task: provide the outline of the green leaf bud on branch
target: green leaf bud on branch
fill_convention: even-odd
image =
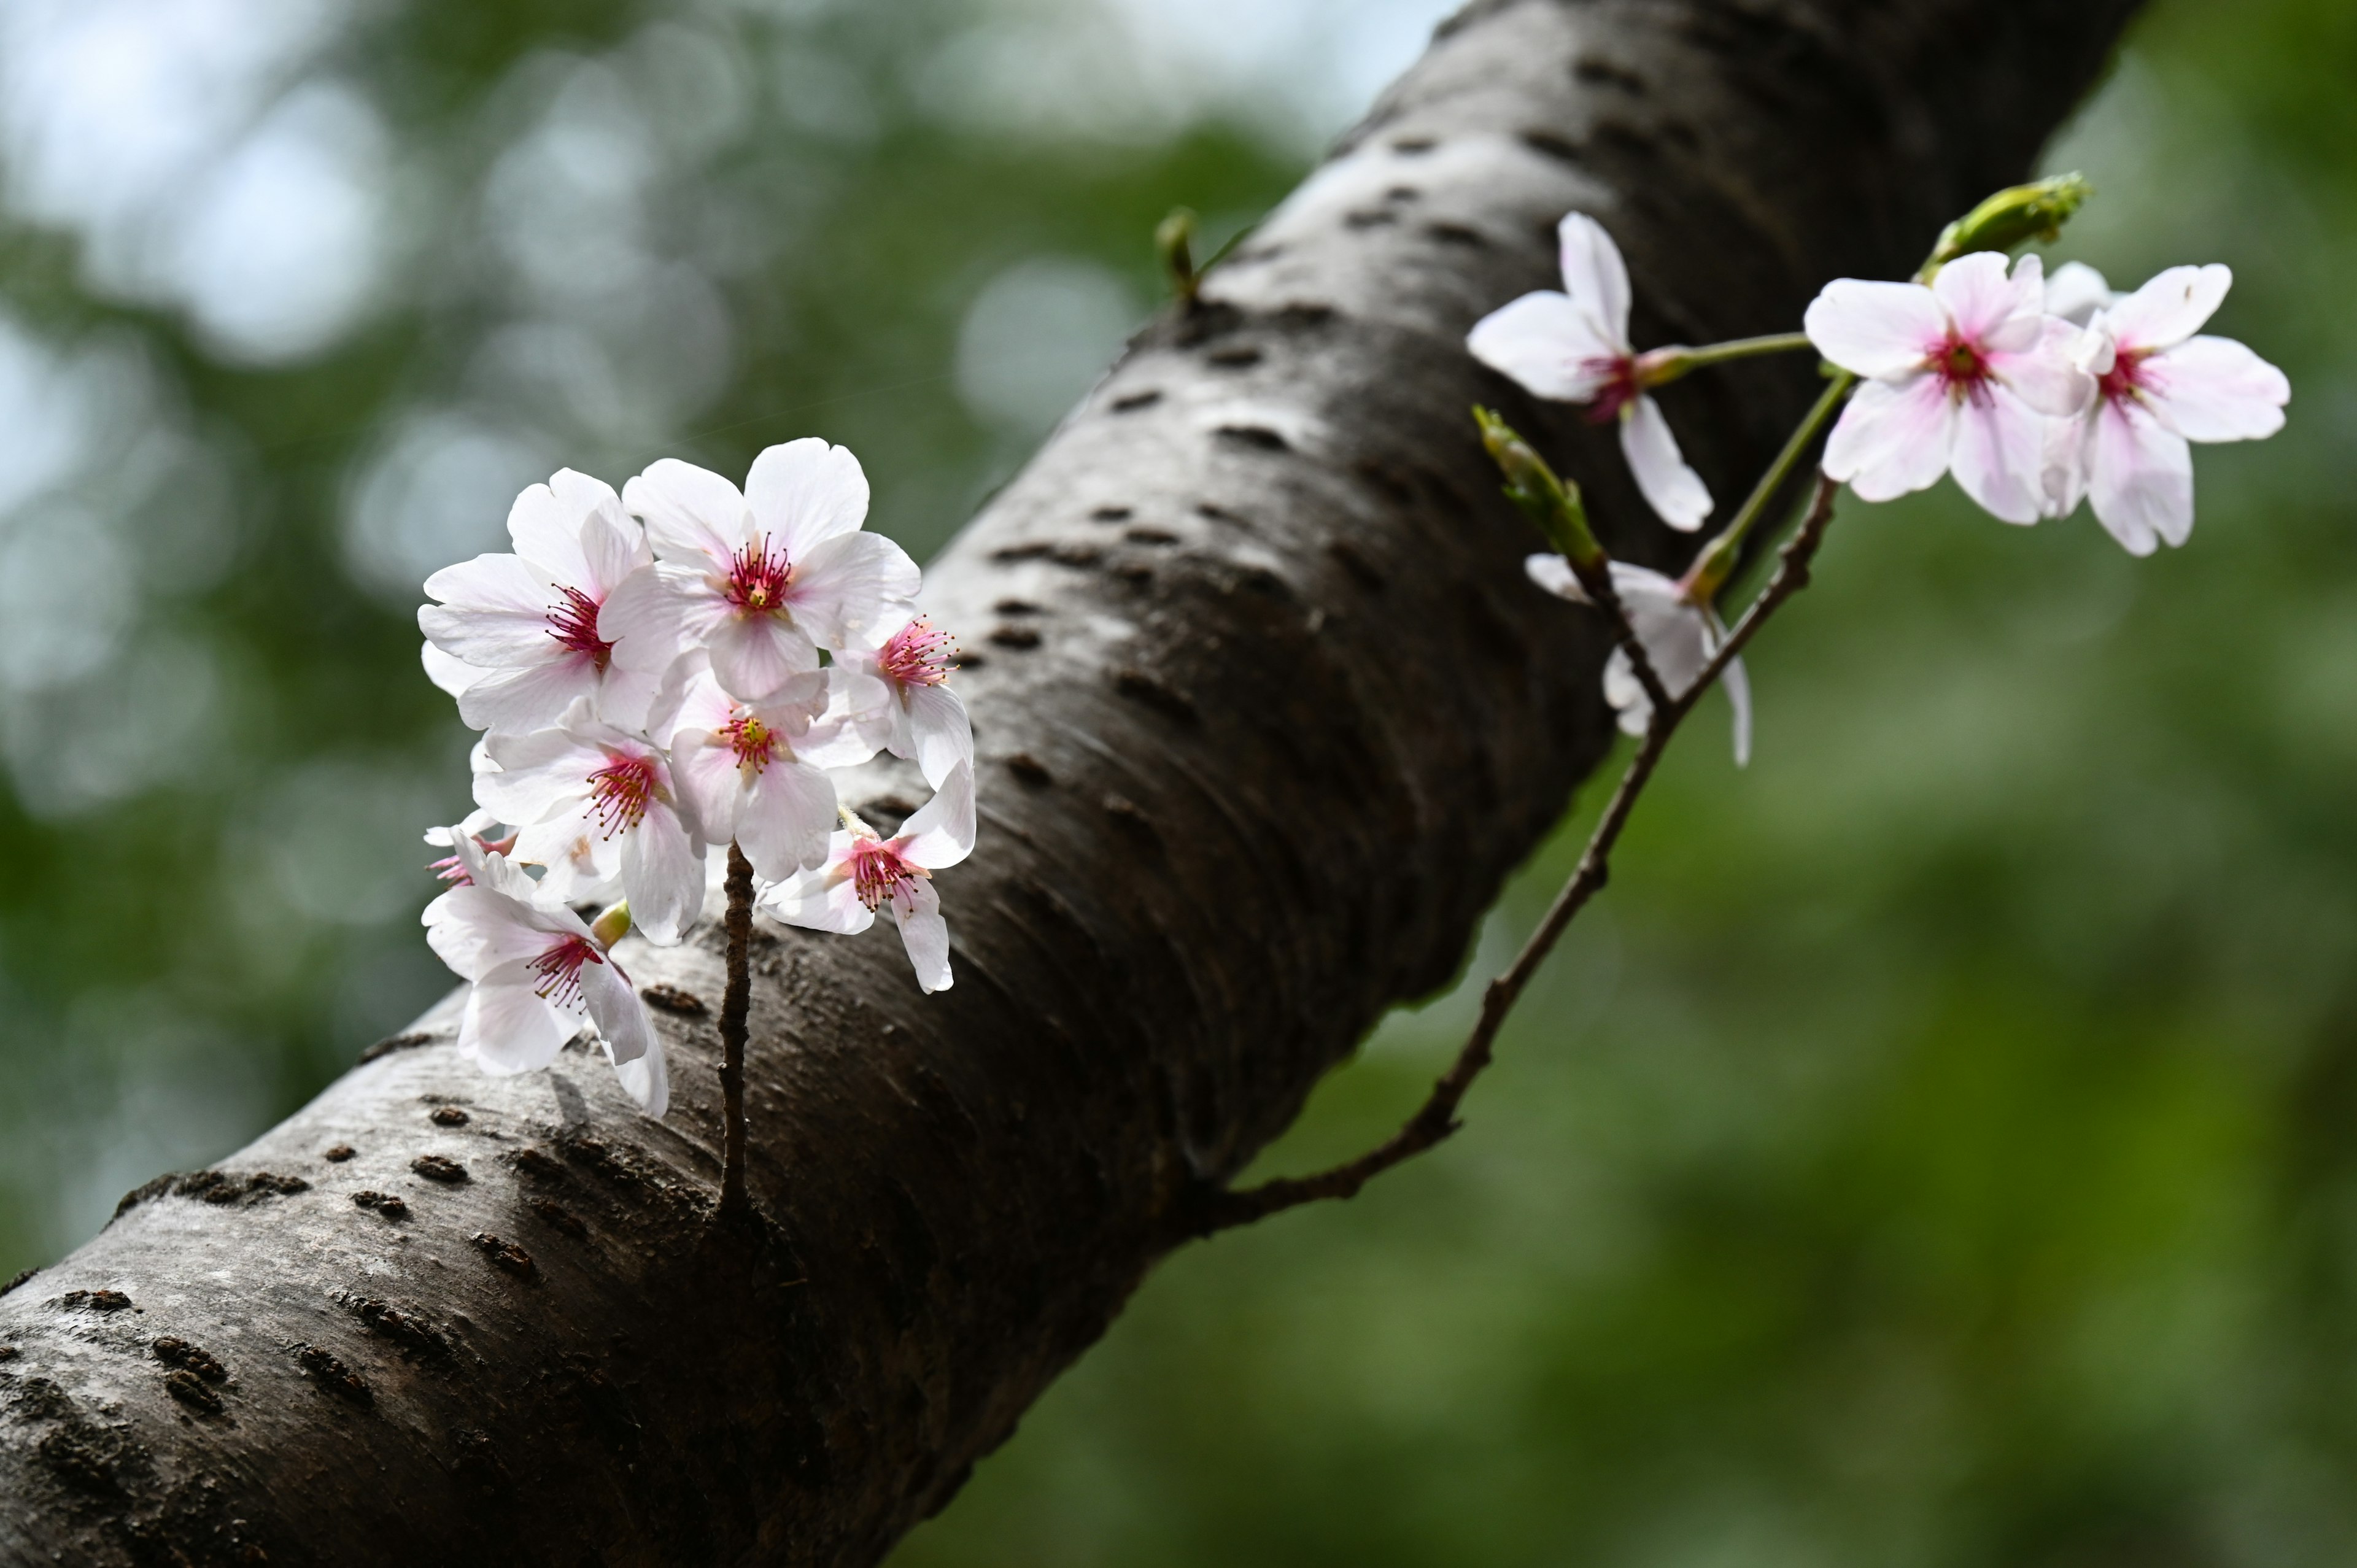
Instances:
[[[2002,190],[1983,200],[1968,214],[1945,227],[1918,278],[1927,284],[1945,264],[1962,255],[1977,251],[2009,251],[2032,240],[2053,241],[2063,224],[2094,191],[2092,183],[2075,171]]]

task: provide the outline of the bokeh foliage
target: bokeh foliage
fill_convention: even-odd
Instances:
[[[2330,0],[2161,0],[2049,162],[2087,170],[2100,192],[2059,248],[2129,284],[2174,261],[2228,261],[2239,280],[2219,325],[2287,367],[2296,389],[2289,430],[2267,446],[2200,451],[2201,521],[2188,549],[2132,563],[2086,517],[2024,531],[1990,522],[1946,492],[1879,509],[1845,502],[1815,585],[1758,649],[1759,756],[1738,773],[1706,709],[1634,824],[1610,890],[1534,993],[1454,1143],[1343,1208],[1296,1214],[1178,1255],[899,1562],[923,1565],[1043,1564],[2338,1564],[2357,1559],[2357,532],[2341,467],[2357,435],[2357,320],[2342,305],[2357,246],[2357,14]],[[464,734],[414,670],[414,634],[386,564],[421,526],[478,549],[498,515],[441,519],[427,503],[523,458],[621,476],[663,450],[737,469],[763,443],[809,432],[853,443],[877,480],[879,522],[923,553],[1017,462],[1066,367],[1011,380],[974,359],[1041,311],[1071,338],[1151,299],[1150,227],[1176,201],[1234,220],[1282,194],[1303,156],[1233,113],[1123,126],[944,110],[957,74],[1008,70],[1005,49],[944,53],[978,5],[674,7],[515,4],[378,8],[307,65],[365,93],[395,151],[399,259],[354,327],[274,367],[223,350],[198,311],[91,280],[87,235],[20,214],[0,236],[0,311],[64,363],[99,353],[110,456],[8,505],[0,547],[99,518],[141,588],[103,661],[28,681],[0,628],[0,730],[16,785],[0,801],[0,1273],[70,1246],[119,1190],[165,1165],[211,1159],[310,1091],[444,983],[415,935],[417,821],[461,804]],[[1358,1148],[1408,1107],[1469,1016],[1467,992],[1394,1018],[1265,1164],[1287,1169]],[[1568,867],[1594,791],[1492,917],[1471,972],[1493,970]],[[599,263],[580,212],[620,211],[637,258]]]

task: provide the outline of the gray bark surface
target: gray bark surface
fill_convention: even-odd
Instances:
[[[869,1563],[941,1505],[1190,1226],[1200,1195],[1240,1171],[1387,1007],[1447,980],[1483,910],[1608,747],[1601,626],[1526,584],[1530,529],[1502,499],[1466,412],[1491,402],[1584,483],[1609,545],[1659,566],[1692,549],[1649,521],[1609,439],[1570,410],[1534,405],[1461,351],[1470,323],[1522,292],[1555,284],[1553,226],[1572,207],[1598,214],[1631,260],[1640,347],[1789,329],[1825,278],[1906,275],[1945,219],[2017,177],[2100,70],[2132,0],[1525,0],[1470,7],[1309,181],[1208,281],[1200,307],[1165,315],[929,573],[929,607],[979,658],[960,681],[976,719],[985,836],[974,859],[939,879],[955,940],[956,989],[921,997],[888,922],[859,940],[758,932],[748,1090],[759,1234],[717,1226],[719,932],[620,956],[664,1004],[675,1107],[662,1124],[635,1115],[600,1057],[576,1047],[550,1073],[492,1080],[456,1058],[447,1003],[219,1169],[150,1183],[92,1242],[0,1296],[0,1563]],[[1663,401],[1726,515],[1817,386],[1804,356],[1697,375]],[[920,796],[882,775],[852,803],[883,824]]]

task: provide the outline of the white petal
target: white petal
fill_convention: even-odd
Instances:
[[[1701,478],[1683,459],[1677,443],[1654,399],[1640,395],[1624,408],[1620,421],[1620,440],[1624,456],[1648,504],[1673,528],[1688,532],[1698,529],[1711,510],[1712,499]]]
[[[2046,317],[2033,344],[2021,351],[1992,350],[1984,356],[1992,374],[2040,413],[2053,416],[2075,415],[2085,411],[2095,393],[2095,383],[2075,353],[2085,335],[2057,317]]]
[[[2155,414],[2165,426],[2190,441],[2213,442],[2264,438],[2281,429],[2291,388],[2283,372],[2239,342],[2203,334],[2153,357],[2139,367],[2143,385]]]
[[[849,450],[817,438],[805,438],[767,448],[757,456],[748,474],[745,494],[758,532],[767,536],[773,549],[782,545],[790,560],[800,561],[824,540],[860,530],[869,506],[869,487],[858,461]]]
[[[2190,533],[2193,516],[2192,471],[2190,449],[2183,438],[2161,426],[2145,409],[2108,401],[2096,415],[2089,492],[2097,519],[2131,554],[2149,555],[2159,540],[2180,545]]]
[[[585,962],[580,972],[581,988],[587,1013],[596,1025],[612,1059],[617,1065],[639,1058],[654,1047],[655,1038],[651,1021],[636,990],[608,958],[605,962]]]
[[[567,506],[547,484],[534,484],[521,493],[510,510],[507,526],[516,553],[546,585],[585,585],[591,573],[580,542],[582,511]]]
[[[1559,257],[1566,295],[1585,312],[1609,347],[1626,352],[1631,298],[1626,265],[1614,242],[1599,223],[1581,212],[1568,213],[1558,225]]]
[[[703,643],[729,609],[705,570],[656,563],[635,570],[603,601],[598,613],[597,636],[613,646],[613,662],[659,676],[684,649]]]
[[[1534,584],[1546,591],[1576,603],[1587,604],[1591,602],[1567,559],[1560,554],[1540,552],[1527,556],[1524,563],[1526,575]]]
[[[1826,446],[1823,471],[1835,480],[1848,482],[1862,500],[1880,501],[1928,488],[1947,469],[1954,407],[1939,377],[1920,374],[1905,381],[1868,381],[1860,385],[1845,409]]]
[[[914,686],[906,693],[906,704],[914,743],[915,759],[929,785],[938,789],[961,761],[971,767],[974,754],[970,718],[962,699],[945,686]]]
[[[2108,306],[2114,300],[2107,282],[2100,272],[2085,263],[2074,261],[2061,265],[2046,281],[2044,306],[2047,312],[2084,328],[2097,312]]]
[[[578,538],[587,570],[587,580],[575,585],[600,600],[634,570],[652,560],[643,527],[624,510],[618,494],[601,481],[565,469],[551,482],[560,498],[581,517]]]
[[[631,1061],[616,1061],[615,1067],[619,1085],[647,1116],[660,1120],[666,1114],[668,1107],[668,1078],[665,1056],[659,1038],[651,1038],[648,1051]]]
[[[2022,524],[2037,522],[2043,510],[2043,467],[2046,432],[2043,417],[2007,390],[1995,387],[1965,401],[1957,411],[1952,464],[1959,487],[1982,508],[2004,521]]]
[[[673,784],[679,794],[683,813],[694,826],[694,835],[711,843],[726,843],[737,833],[743,773],[734,749],[707,731],[684,729],[673,733],[670,742]]]
[[[1651,698],[1634,674],[1633,666],[1625,649],[1615,647],[1603,671],[1603,689],[1607,703],[1616,710],[1619,727],[1626,734],[1641,736],[1649,725],[1652,713]]]
[[[437,573],[427,582],[427,592],[445,603],[422,607],[418,618],[420,630],[450,655],[487,668],[539,659],[554,645],[548,611],[559,596],[530,573],[514,555],[484,555]]]
[[[822,769],[798,763],[777,759],[762,769],[737,815],[737,839],[759,876],[771,882],[824,864],[837,820],[837,799],[834,784]]]
[[[2221,305],[2233,282],[2230,267],[2215,263],[2204,266],[2179,266],[2166,269],[2104,313],[2104,322],[2124,349],[2150,351],[2172,348],[2196,334]]]
[[[1943,266],[1931,287],[1959,335],[1975,345],[2018,349],[2028,345],[2014,338],[2026,323],[2034,331],[2043,299],[2042,263],[2035,254],[2022,257],[2008,278],[2007,256],[1993,251],[1969,253]]]
[[[559,650],[562,657],[532,664],[509,666],[477,682],[457,698],[460,716],[471,727],[512,734],[546,728],[555,724],[576,700],[597,697],[601,685],[593,661],[587,656]]]
[[[893,842],[899,854],[911,864],[931,870],[958,864],[971,853],[976,835],[975,794],[972,764],[962,762],[952,768],[935,795],[905,821]]]
[[[922,576],[914,563],[894,542],[878,534],[862,532],[834,537],[821,543],[797,562],[785,596],[795,618],[812,639],[831,647],[868,646],[873,629],[888,618],[905,618],[905,604],[918,593]]]
[[[490,736],[485,749],[500,771],[476,775],[475,794],[478,803],[497,813],[500,821],[527,827],[576,813],[587,794],[589,775],[607,766],[609,759],[597,744],[565,727],[554,726],[523,734]]]
[[[2093,423],[2092,413],[2045,421],[2041,470],[2042,513],[2049,518],[2066,518],[2075,510],[2086,493]]]
[[[1828,284],[1806,310],[1803,326],[1812,343],[1827,360],[1863,377],[1895,377],[1915,371],[1944,338],[1949,322],[1932,289],[1918,284],[1839,279]]]
[[[1601,338],[1585,313],[1566,295],[1550,291],[1528,294],[1480,319],[1467,338],[1467,349],[1479,361],[1503,373],[1538,397],[1575,403],[1590,402],[1603,385],[1620,352]]]
[[[922,991],[930,993],[952,988],[947,925],[940,911],[939,896],[930,881],[920,879],[894,897],[893,911],[908,954]]]
[[[1727,697],[1732,712],[1733,746],[1735,761],[1739,768],[1748,766],[1752,746],[1752,697],[1747,671],[1739,656],[1730,661],[1721,674],[1720,682]]]
[[[677,943],[701,910],[704,888],[703,853],[673,809],[654,804],[636,826],[622,836],[621,873],[625,895],[631,906],[632,924],[651,941],[662,946]]]
[[[660,683],[656,673],[610,661],[597,681],[594,706],[599,719],[624,731],[641,732],[648,722],[651,707]]]
[[[486,672],[483,669],[465,662],[436,647],[430,640],[421,644],[421,663],[430,681],[436,686],[454,697],[459,696],[477,681],[482,679]]]
[[[799,674],[818,668],[817,652],[809,636],[781,615],[730,615],[723,618],[709,636],[707,644],[712,671],[723,690],[748,702],[768,695]]]
[[[735,553],[747,542],[750,532],[750,512],[741,493],[723,477],[677,459],[661,459],[624,486],[623,505],[644,521],[652,553],[661,560],[693,567],[726,570]]]
[[[855,767],[871,758],[891,740],[900,711],[890,682],[853,665],[861,658],[856,654],[837,659],[826,671],[831,687],[827,709],[794,744],[796,755],[818,767],[834,768]]]
[[[838,832],[831,842],[829,865],[819,870],[799,874],[775,884],[759,897],[759,908],[789,925],[842,934],[856,934],[868,929],[874,915],[858,898],[855,886],[841,859],[848,851],[849,834]]]
[[[565,1015],[533,990],[535,977],[527,961],[520,960],[497,967],[478,982],[468,995],[460,1020],[457,1048],[494,1076],[509,1076],[546,1067],[578,1029],[577,1023]]]

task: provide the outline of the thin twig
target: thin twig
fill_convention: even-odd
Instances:
[[[724,1098],[723,1176],[720,1212],[724,1219],[742,1219],[751,1212],[746,1174],[745,1059],[749,1004],[748,952],[753,899],[753,867],[734,841],[730,842],[726,885],[726,982],[718,1025],[725,1053],[720,1074]]]
[[[1731,632],[1695,682],[1678,698],[1658,700],[1647,729],[1569,878],[1510,966],[1485,987],[1478,1019],[1451,1065],[1414,1114],[1384,1143],[1355,1159],[1307,1176],[1276,1178],[1240,1191],[1210,1190],[1199,1195],[1184,1217],[1187,1233],[1205,1237],[1308,1202],[1351,1197],[1375,1176],[1437,1145],[1459,1128],[1456,1112],[1472,1083],[1492,1060],[1494,1043],[1507,1017],[1572,920],[1609,880],[1610,854],[1672,737],[1704,693],[1770,618],[1809,581],[1810,564],[1830,522],[1838,485],[1820,476],[1806,517],[1781,551],[1779,569]]]
[[[1634,628],[1612,582],[1609,561],[1587,568],[1573,559],[1572,571],[1590,600],[1606,615],[1617,636],[1619,646],[1629,659],[1635,677],[1657,713],[1674,702]]]

